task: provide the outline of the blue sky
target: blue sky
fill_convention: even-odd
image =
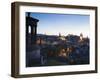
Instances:
[[[63,35],[73,34],[78,35],[80,35],[80,33],[83,33],[84,36],[88,36],[89,38],[90,26],[90,16],[88,15],[69,14],[57,14],[43,13],[36,13],[32,12],[31,15],[31,17],[35,18],[39,20],[37,28],[37,33],[39,33],[51,35],[58,35],[60,33]],[[27,13],[26,14],[27,16]]]

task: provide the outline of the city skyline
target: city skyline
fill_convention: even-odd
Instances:
[[[83,35],[83,36],[88,37],[86,36],[90,37],[90,33],[89,35],[90,29],[90,21],[89,23],[90,19],[89,21],[90,16],[89,15],[85,15],[71,14],[58,14],[44,13],[33,13],[32,11],[30,16],[39,20],[38,24],[37,25],[37,34],[41,34],[54,35],[59,35],[59,33],[60,33],[65,36],[69,35],[67,34],[80,35],[81,32]],[[27,12],[26,15],[27,17]]]

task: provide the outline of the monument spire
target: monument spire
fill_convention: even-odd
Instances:
[[[28,17],[30,17],[30,12],[28,12]]]

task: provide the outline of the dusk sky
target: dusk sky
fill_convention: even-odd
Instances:
[[[80,33],[84,33],[82,34],[86,37],[88,36],[89,38],[90,26],[90,16],[88,15],[71,14],[58,14],[44,13],[36,13],[32,12],[31,15],[31,17],[35,18],[39,20],[37,27],[37,33],[41,34],[54,35],[58,35],[60,33],[63,35],[73,34],[76,35],[80,35]],[[26,14],[27,16],[27,13]]]

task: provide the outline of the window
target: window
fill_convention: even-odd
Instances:
[[[31,26],[29,26],[28,28],[28,32],[30,35],[31,31]]]

